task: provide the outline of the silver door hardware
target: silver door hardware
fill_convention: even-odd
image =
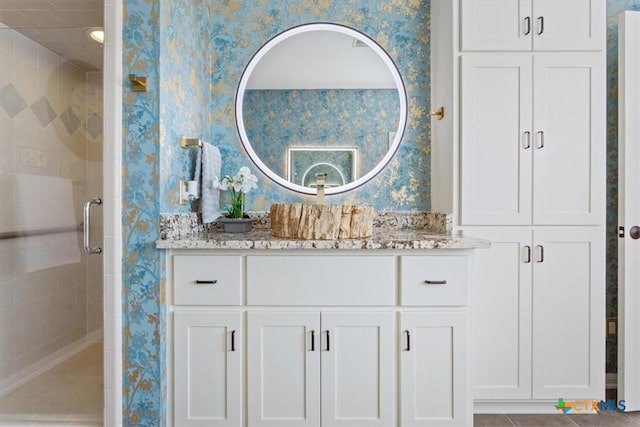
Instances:
[[[530,131],[526,131],[524,132],[525,140],[524,145],[524,149],[528,149],[531,148],[531,133]]]
[[[524,247],[526,255],[524,263],[531,263],[532,260],[531,255],[531,246],[527,245],[524,246]]]
[[[537,263],[541,263],[544,262],[544,248],[542,245],[538,245],[536,246],[538,253],[538,258]]]
[[[624,226],[619,226],[618,231],[618,237],[620,238],[624,238],[625,230]]]
[[[524,19],[526,27],[526,29],[524,33],[524,35],[529,35],[531,31],[531,17],[526,16]]]
[[[640,227],[636,225],[635,225],[630,228],[629,233],[630,237],[635,240],[640,238]]]
[[[102,200],[99,198],[94,198],[84,204],[83,218],[84,250],[85,252],[91,254],[102,254],[102,249],[98,246],[91,248],[90,245],[90,209],[92,205],[102,205]]]

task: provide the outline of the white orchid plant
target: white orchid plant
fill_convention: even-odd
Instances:
[[[230,190],[231,197],[227,209],[227,218],[239,219],[244,217],[245,198],[245,194],[252,190],[257,188],[258,178],[252,174],[249,168],[245,166],[240,168],[237,174],[233,177],[226,175],[220,179],[216,177],[213,184],[215,188],[225,191]]]

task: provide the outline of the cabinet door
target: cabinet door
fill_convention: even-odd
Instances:
[[[531,300],[532,262],[531,246],[532,234],[531,229],[509,228],[496,228],[492,229],[466,228],[465,233],[491,241],[491,248],[476,251],[475,256],[472,292],[473,310],[473,383],[475,399],[531,399]]]
[[[574,51],[583,50],[604,50],[606,39],[605,33],[606,11],[606,0],[533,0],[533,46],[535,50],[557,51],[562,50]]]
[[[240,312],[205,312],[175,311],[174,316],[174,382],[175,426],[235,426],[242,425],[242,324]]]
[[[461,225],[522,225],[531,223],[531,165],[533,136],[532,131],[532,57],[527,54],[468,54],[462,56],[461,121]]]
[[[322,354],[322,426],[390,426],[395,424],[395,392],[395,368],[394,312],[361,312],[357,313],[345,312],[322,312],[323,341]]]
[[[472,426],[471,387],[470,373],[468,367],[470,363],[468,325],[469,318],[466,310],[455,311],[414,312],[401,312],[401,339],[400,361],[401,376],[400,387],[401,419],[399,423],[403,426]]]
[[[533,304],[533,398],[604,399],[605,361],[605,271],[604,232],[602,228],[577,228],[569,230],[564,229],[538,230],[534,231],[535,254],[534,259]]]
[[[248,424],[252,426],[318,426],[320,422],[320,349],[319,344],[320,316],[318,312],[294,312],[290,313],[248,312],[247,346],[247,376]]]
[[[532,49],[533,25],[531,14],[531,0],[461,0],[461,49],[466,51],[475,50],[505,50],[528,51]]]
[[[606,137],[605,126],[606,111],[604,61],[600,54],[550,55],[552,54],[534,56],[534,122],[535,140],[533,216],[534,224],[543,225],[596,225],[604,223]]]
[[[606,4],[605,0],[461,0],[461,51],[528,51],[532,50],[561,51],[597,51],[605,49],[605,40]]]

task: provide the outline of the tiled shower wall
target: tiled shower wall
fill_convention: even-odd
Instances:
[[[0,27],[0,237],[0,383],[0,392],[27,373],[40,368],[72,347],[87,340],[89,333],[102,329],[102,262],[100,257],[84,255],[81,251],[81,233],[74,230],[82,222],[82,205],[87,198],[101,196],[102,185],[102,73],[87,73],[13,30]],[[39,229],[56,229],[73,230],[28,237],[12,237],[10,233]],[[98,236],[102,228],[100,208],[93,208],[92,235]]]

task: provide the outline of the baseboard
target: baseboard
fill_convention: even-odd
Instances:
[[[48,370],[54,367],[93,344],[102,340],[103,334],[103,328],[94,331],[82,338],[66,346],[52,354],[44,358],[12,375],[0,381],[0,397],[4,396]]]

